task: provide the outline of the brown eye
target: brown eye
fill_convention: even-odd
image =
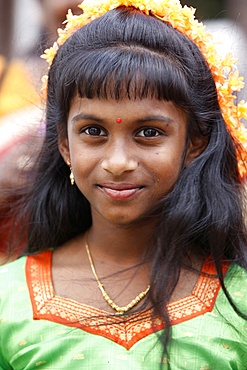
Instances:
[[[106,134],[100,127],[94,126],[90,126],[92,127],[88,127],[83,130],[84,133],[90,136],[105,136]]]
[[[146,129],[142,129],[138,134],[138,136],[150,138],[148,137],[156,137],[160,135],[160,133],[157,129],[151,128],[144,128]]]

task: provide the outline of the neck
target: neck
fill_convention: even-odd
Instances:
[[[100,223],[94,220],[93,224],[88,233],[88,242],[92,251],[99,257],[106,258],[112,261],[121,261],[121,265],[132,265],[137,264],[145,258],[147,252],[152,246],[154,242],[157,220],[141,223],[137,225],[120,226],[110,225],[106,222],[102,222]]]

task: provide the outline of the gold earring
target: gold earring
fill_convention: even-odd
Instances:
[[[70,171],[70,177],[69,175],[70,179],[71,185],[74,185],[75,181],[73,172],[70,160],[68,160],[67,163],[69,165]]]
[[[70,167],[70,171],[71,171],[70,175],[70,179],[71,185],[74,185],[75,179],[74,181],[74,176],[73,171],[71,165]]]

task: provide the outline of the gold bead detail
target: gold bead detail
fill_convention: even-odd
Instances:
[[[125,306],[121,307],[116,304],[110,297],[105,290],[104,287],[100,281],[98,276],[96,272],[92,257],[90,252],[89,245],[87,239],[87,233],[86,235],[86,249],[91,268],[91,269],[96,280],[99,288],[105,301],[106,301],[109,306],[119,314],[122,314],[127,312],[137,305],[142,299],[146,296],[150,289],[150,285],[147,286],[146,290],[142,292],[133,299],[130,303]]]

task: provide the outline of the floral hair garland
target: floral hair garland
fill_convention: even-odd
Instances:
[[[197,45],[204,56],[212,73],[217,89],[219,105],[228,129],[237,145],[237,151],[239,171],[241,179],[246,178],[247,174],[247,129],[240,119],[247,119],[247,103],[243,100],[238,103],[236,101],[236,92],[240,91],[244,86],[243,77],[240,76],[236,66],[237,59],[234,59],[231,54],[227,54],[225,58],[221,57],[217,52],[213,43],[213,38],[211,34],[205,30],[205,26],[194,17],[196,9],[186,6],[182,6],[179,0],[85,0],[78,6],[84,12],[80,15],[73,15],[70,9],[68,12],[65,29],[58,28],[58,38],[51,48],[47,49],[42,56],[47,62],[51,65],[59,47],[75,32],[80,28],[95,19],[109,11],[120,6],[132,6],[140,10],[147,15],[151,14],[163,21],[169,24],[190,39]],[[42,77],[45,91],[47,84],[47,76]]]

